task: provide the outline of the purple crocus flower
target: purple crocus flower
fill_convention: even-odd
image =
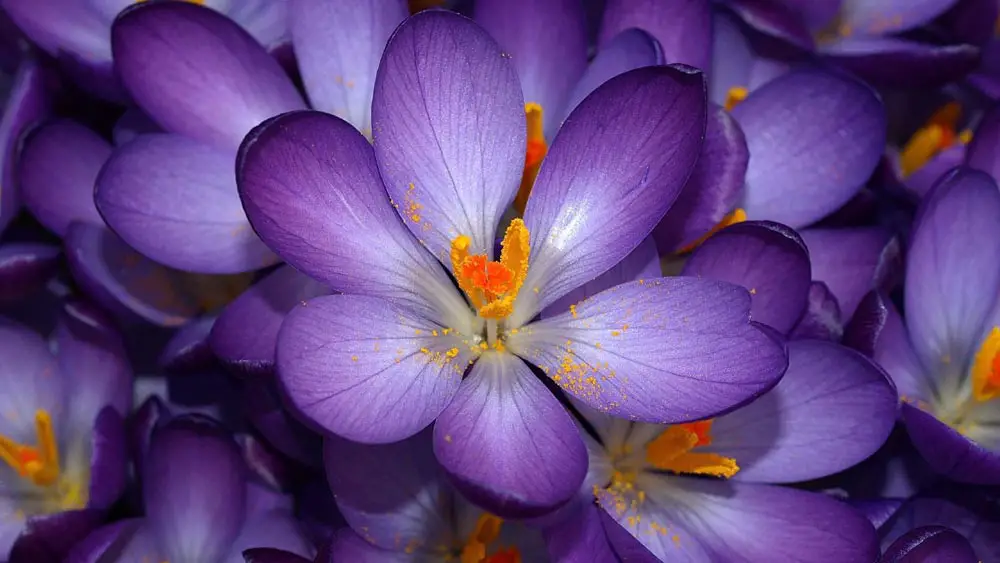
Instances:
[[[111,310],[123,312],[163,326],[175,327],[191,321],[203,312],[218,308],[247,286],[250,280],[248,276],[211,276],[186,273],[163,266],[137,253],[107,228],[95,205],[93,196],[95,180],[113,150],[109,143],[85,126],[69,120],[58,120],[38,128],[26,139],[21,153],[18,170],[22,195],[26,206],[41,223],[64,240],[66,254],[76,281],[95,299]]]
[[[269,503],[255,506],[252,495],[248,494],[247,471],[239,450],[229,434],[210,419],[196,415],[187,415],[172,420],[154,432],[144,466],[143,491],[145,517],[121,522],[95,532],[75,550],[75,555],[84,559],[128,563],[136,561],[199,561],[225,563],[243,563],[243,550],[262,547],[280,548],[302,556],[311,556],[314,552],[286,507]]]
[[[446,480],[432,452],[432,431],[426,430],[403,441],[380,445],[363,445],[334,436],[325,439],[324,455],[327,478],[338,507],[350,526],[334,535],[330,551],[331,561],[348,561],[362,563],[385,561],[413,562],[450,560],[489,563],[546,562],[547,558],[541,534],[521,523],[504,520],[483,510],[462,497]]]
[[[125,487],[126,465],[122,417],[130,408],[132,376],[119,335],[99,313],[80,303],[66,304],[51,346],[38,334],[10,320],[0,320],[0,355],[4,363],[0,401],[0,505],[0,556],[29,561],[57,561],[68,547],[101,522],[106,510],[116,501]]]
[[[372,105],[373,145],[343,120],[314,112],[295,112],[275,118],[255,130],[245,141],[237,168],[240,192],[254,229],[286,262],[344,294],[316,298],[295,309],[285,320],[278,337],[277,368],[285,391],[295,408],[321,427],[358,442],[385,443],[411,436],[435,420],[435,453],[465,494],[500,516],[540,514],[568,501],[584,476],[585,453],[567,413],[522,359],[531,362],[559,386],[598,409],[643,420],[685,420],[731,408],[770,387],[785,366],[781,348],[747,321],[747,292],[725,283],[654,279],[618,287],[545,321],[531,323],[540,310],[617,263],[650,232],[691,171],[704,125],[704,85],[700,75],[685,69],[653,66],[623,74],[600,86],[565,120],[541,168],[523,218],[510,222],[499,261],[491,260],[499,221],[520,185],[526,136],[523,99],[513,68],[496,43],[474,23],[453,13],[430,11],[411,17],[393,34],[379,67]],[[450,264],[459,288],[437,260]],[[612,207],[618,211],[613,222],[604,213]]]
[[[76,0],[3,0],[0,4],[24,33],[42,49],[58,59],[68,73],[82,86],[94,94],[118,101],[126,97],[114,75],[111,43],[108,32],[115,18],[122,10],[137,2],[133,0],[91,0],[83,2]],[[240,24],[261,43],[269,47],[276,47],[287,39],[286,3],[282,1],[260,0],[181,0],[201,4],[225,14]]]
[[[874,341],[874,357],[893,378],[904,401],[901,415],[915,445],[934,469],[962,482],[1000,484],[1000,433],[998,429],[1000,376],[1000,308],[996,303],[1000,277],[995,258],[1000,252],[1000,225],[995,221],[1000,211],[1000,191],[990,175],[960,167],[945,175],[921,203],[911,236],[905,280],[905,322],[886,301]]]

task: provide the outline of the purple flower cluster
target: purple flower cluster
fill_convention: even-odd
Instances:
[[[973,563],[1000,560],[1000,1],[979,0],[0,0],[0,465],[0,563]]]

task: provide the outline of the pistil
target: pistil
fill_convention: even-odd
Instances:
[[[44,410],[37,410],[35,416],[37,445],[33,446],[19,443],[5,436],[0,435],[0,458],[16,471],[20,477],[31,481],[36,485],[45,487],[54,484],[60,476],[58,447],[48,412]]]
[[[524,105],[527,124],[527,141],[525,163],[519,190],[514,202],[515,208],[519,215],[523,215],[532,188],[543,160],[547,153],[548,147],[545,141],[543,123],[543,107],[536,103],[528,103]]]

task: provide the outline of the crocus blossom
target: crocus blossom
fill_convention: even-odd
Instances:
[[[583,477],[585,455],[567,414],[523,360],[531,362],[567,392],[607,412],[649,420],[688,419],[724,410],[767,389],[784,369],[783,352],[747,320],[747,292],[724,283],[651,279],[613,289],[556,317],[532,323],[539,310],[616,264],[650,232],[691,171],[704,125],[704,82],[698,73],[666,66],[638,69],[608,81],[579,105],[562,126],[541,169],[523,218],[508,225],[499,262],[491,259],[499,221],[520,183],[526,134],[522,98],[514,71],[496,43],[470,21],[450,13],[430,11],[411,17],[393,34],[379,67],[372,107],[373,146],[342,120],[312,112],[289,113],[267,122],[250,135],[241,149],[238,182],[247,213],[258,234],[291,265],[344,293],[310,300],[286,317],[278,339],[277,367],[286,393],[296,407],[318,425],[352,440],[380,443],[409,437],[435,420],[435,453],[462,490],[501,516],[539,514],[567,501]],[[619,204],[620,216],[612,220],[602,210],[603,202]],[[458,288],[438,261],[450,264]],[[622,102],[633,110],[623,115],[615,107]],[[672,311],[666,318],[639,312]]]

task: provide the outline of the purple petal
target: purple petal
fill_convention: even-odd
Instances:
[[[228,557],[220,560],[229,563],[244,563],[242,555],[246,550],[257,548],[277,548],[301,556],[312,556],[315,550],[309,543],[303,533],[302,527],[288,510],[273,510],[260,514],[248,516],[247,521],[239,535],[234,541]]]
[[[933,157],[929,161],[906,177],[903,181],[906,188],[920,199],[924,197],[944,174],[953,168],[961,165],[966,162],[967,149],[965,145],[959,144],[943,150]],[[981,166],[969,164],[977,169]],[[978,139],[974,136],[973,143]]]
[[[425,296],[429,292],[449,301],[449,307],[466,307],[438,262],[428,255],[404,229],[386,197],[371,147],[353,127],[334,117],[317,112],[299,112],[275,118],[251,132],[241,150],[237,166],[240,195],[254,228],[290,265],[336,290],[394,298],[427,311],[434,310]]]
[[[452,532],[452,492],[442,479],[440,469],[433,455],[430,429],[399,442],[377,445],[358,444],[333,435],[327,436],[323,450],[327,479],[339,509],[353,530],[375,545],[385,549],[400,551],[405,549],[432,550],[439,542],[446,541]]]
[[[127,419],[126,427],[129,455],[133,460],[137,480],[141,481],[145,474],[146,459],[152,435],[156,429],[171,418],[168,408],[158,396],[154,395],[147,398]]]
[[[457,488],[478,505],[502,518],[541,516],[564,504],[578,492],[587,468],[587,453],[570,415],[521,360],[503,352],[487,352],[481,356],[450,405],[444,409],[434,427],[434,451],[443,468],[453,477]]]
[[[784,376],[773,390],[746,406],[714,420],[712,427],[712,444],[705,449],[736,460],[740,468],[734,478],[742,481],[780,483],[803,481],[827,476],[852,466],[874,453],[887,439],[895,423],[898,401],[895,390],[878,367],[859,353],[831,342],[814,340],[788,342],[789,366]]]
[[[130,519],[119,521],[99,528],[95,530],[73,546],[62,563],[106,563],[105,553],[125,544],[134,533],[137,526],[141,524],[141,519]]]
[[[765,0],[729,0],[726,5],[737,14],[750,27],[766,35],[777,38],[791,45],[807,51],[811,50],[814,46],[814,41],[806,22],[799,13],[789,9],[780,2],[773,2]]]
[[[285,455],[307,466],[316,467],[322,465],[319,454],[321,443],[318,435],[307,428],[293,416],[285,406],[278,392],[274,373],[254,373],[255,377],[248,380],[244,388],[248,416],[255,429],[267,440],[269,444],[279,450]]]
[[[712,104],[709,111],[705,139],[696,167],[674,204],[666,214],[654,231],[658,248],[664,253],[677,251],[693,244],[706,235],[736,207],[742,192],[749,159],[749,155],[744,135],[738,124],[722,107]]]
[[[105,514],[102,510],[82,509],[30,517],[23,531],[11,548],[8,560],[14,562],[49,563],[61,563],[63,559],[76,544],[84,539],[103,522]]]
[[[0,356],[3,360],[3,367],[0,371],[0,412],[6,413],[0,420],[0,434],[22,443],[34,443],[36,434],[34,422],[36,410],[46,410],[56,420],[64,412],[68,386],[45,342],[38,334],[12,321],[0,317]]]
[[[901,397],[905,401],[929,401],[935,385],[921,363],[912,345],[903,320],[892,302],[877,294],[861,304],[866,308],[865,315],[884,315],[880,323],[872,327],[873,359],[884,368],[896,385]]]
[[[995,489],[979,487],[962,487],[947,483],[910,498],[880,531],[885,547],[914,529],[927,526],[943,526],[953,529],[968,540],[983,562],[995,559],[1000,550],[1000,516],[997,509]]]
[[[962,435],[933,416],[907,403],[902,404],[902,419],[914,445],[924,458],[934,470],[956,481],[967,483],[987,485],[1000,485],[1000,455],[987,449]]]
[[[589,499],[585,499],[586,502],[579,502],[578,512],[558,524],[544,528],[543,533],[551,561],[562,563],[591,563],[595,561],[613,563],[618,561],[602,525],[601,510]]]
[[[177,331],[167,344],[157,361],[160,367],[166,372],[188,372],[212,367],[215,358],[209,345],[208,339],[216,320],[215,316],[203,316],[184,325]]]
[[[111,154],[110,144],[88,128],[70,120],[60,120],[33,131],[25,142],[19,161],[19,173],[21,193],[26,206],[42,224],[63,238],[71,221],[81,221],[103,226],[104,222],[98,213],[94,203],[93,187],[100,169]]]
[[[587,97],[565,121],[542,164],[523,217],[531,238],[530,264],[524,286],[533,291],[522,291],[510,322],[515,326],[522,324],[554,301],[617,264],[647,236],[675,200],[697,161],[705,126],[705,86],[701,74],[671,67],[650,67],[633,70],[609,80]]]
[[[850,199],[874,171],[885,143],[886,117],[880,100],[867,85],[845,75],[812,69],[790,72],[757,90],[731,111],[743,130],[750,153],[744,207],[750,218],[777,221],[795,228],[807,225],[834,211]]]
[[[844,328],[838,302],[825,283],[815,281],[810,284],[806,311],[789,334],[791,339],[801,339],[805,338],[829,340],[835,342],[839,342],[843,336]]]
[[[180,326],[197,316],[201,308],[197,302],[181,291],[181,273],[161,265],[139,254],[106,227],[77,222],[70,226],[65,239],[65,250],[73,277],[87,295],[109,310],[128,315],[135,315],[155,324],[168,327]]]
[[[234,150],[249,130],[271,116],[305,107],[303,101],[280,66],[250,35],[231,20],[213,10],[186,2],[138,4],[116,18],[111,31],[112,48],[118,73],[125,87],[139,106],[167,131],[189,136],[202,142]]]
[[[683,275],[725,281],[743,286],[751,292],[751,307],[750,316],[753,320],[767,325],[782,333],[788,333],[805,311],[810,284],[809,257],[804,244],[795,231],[776,223],[760,222],[746,222],[730,226],[714,235],[699,246],[685,264]]]
[[[246,550],[242,554],[247,563],[311,563],[311,561],[293,553],[282,550],[271,548],[255,548]]]
[[[93,63],[103,63],[110,67],[112,57],[109,43],[106,36],[109,21],[96,13],[91,2],[82,3],[71,0],[3,0],[2,5],[4,10],[23,32],[36,44],[51,55],[57,55],[61,53]]]
[[[259,438],[252,434],[240,434],[235,437],[252,478],[248,491],[248,513],[260,512],[276,508],[291,507],[291,499],[282,494],[282,490],[289,490],[294,473],[293,467],[287,458],[281,455]],[[256,485],[263,482],[263,486]]]
[[[355,295],[333,295],[316,298],[292,310],[287,317],[278,336],[277,365],[283,387],[294,406],[321,427],[350,439],[368,443],[384,443],[400,440],[414,434],[432,422],[448,404],[459,387],[464,370],[474,359],[473,346],[457,332],[443,333],[445,328],[387,300]]]
[[[251,230],[237,193],[233,171],[235,157],[228,149],[217,149],[178,135],[157,134],[142,136],[116,149],[98,177],[95,198],[98,208],[110,227],[131,246],[150,258],[173,268],[200,273],[238,273],[261,268],[274,263],[278,260]]]
[[[273,368],[278,332],[285,315],[298,303],[330,293],[324,286],[289,266],[282,266],[247,290],[225,308],[212,327],[209,342],[212,351],[226,363],[240,370],[255,373],[268,371]]]
[[[218,561],[227,552],[243,526],[246,488],[245,467],[237,447],[228,435],[211,420],[198,417],[176,418],[154,433],[146,464],[146,473],[143,485],[147,518],[159,543],[168,553],[170,560]]]
[[[552,139],[565,115],[569,95],[580,79],[587,64],[587,41],[585,15],[582,3],[577,0],[553,0],[545,2],[530,0],[475,0],[474,11],[476,22],[494,38],[510,59],[519,77],[525,103],[538,103],[543,109],[545,138]]]
[[[604,510],[598,510],[603,528],[615,552],[623,563],[661,563],[660,559],[655,556],[638,540],[627,531]]]
[[[954,530],[940,526],[928,526],[914,529],[900,537],[886,550],[880,563],[976,563],[980,561],[968,540]]]
[[[828,23],[836,16],[842,4],[843,0],[777,0],[778,3],[792,10],[804,19],[809,26],[813,29],[819,28]]]
[[[874,500],[849,500],[849,504],[860,512],[865,515],[872,524],[877,529],[881,528],[899,509],[903,502],[901,499],[876,499]]]
[[[1000,38],[995,38],[982,46],[979,67],[971,74],[965,79],[973,86],[992,100],[1000,99]]]
[[[637,68],[664,64],[663,55],[658,42],[648,33],[638,28],[630,28],[616,35],[599,50],[594,58],[587,66],[573,90],[560,118],[561,123],[580,103],[603,83],[618,75]]]
[[[125,144],[137,137],[145,134],[164,133],[163,129],[157,125],[154,121],[139,108],[135,106],[129,106],[115,123],[112,132],[112,141],[115,146],[120,146]]]
[[[507,347],[538,366],[563,389],[591,407],[610,415],[651,422],[669,423],[682,422],[713,416],[751,399],[775,385],[787,365],[783,347],[749,322],[750,297],[745,289],[724,282],[678,277],[651,279],[617,286],[584,301],[562,315],[534,323],[507,337]]]
[[[1000,195],[997,184],[985,173],[968,169],[957,169],[945,177],[921,204],[912,232],[906,274],[905,300],[906,322],[914,349],[930,372],[957,372],[946,365],[952,359],[960,363],[971,357],[978,345],[983,325],[997,298],[997,289],[1000,285],[1000,264],[996,259],[1000,252]]]
[[[313,108],[336,115],[349,122],[371,138],[371,105],[376,73],[382,53],[392,32],[407,15],[406,3],[402,0],[327,2],[312,0],[292,0],[289,10],[292,41],[301,74]]]
[[[993,40],[996,20],[1000,14],[1000,7],[994,0],[960,0],[946,13],[939,17],[936,23],[943,27],[951,40],[982,46]]]
[[[678,0],[666,3],[655,0],[607,0],[598,41],[602,47],[617,34],[629,28],[638,28],[649,32],[662,46],[665,62],[684,64],[708,71],[711,60],[711,10],[709,2],[702,0]]]
[[[820,56],[876,85],[891,88],[925,88],[934,87],[963,78],[976,67],[981,51],[972,45],[936,45],[892,37],[848,37],[820,46],[819,51]]]
[[[59,247],[33,243],[5,243],[0,246],[0,303],[19,301],[40,289],[55,274],[59,267],[61,253]]]
[[[434,255],[447,261],[452,240],[460,234],[471,238],[470,252],[491,255],[498,222],[515,195],[522,177],[526,140],[525,108],[515,69],[496,42],[472,21],[445,11],[427,11],[405,20],[388,44],[377,74],[372,110],[374,146],[380,173],[404,223]]]
[[[416,563],[425,555],[418,553],[408,553],[404,551],[391,551],[378,548],[370,544],[356,533],[347,528],[335,533],[330,549],[329,563],[343,561],[348,561],[354,563]]]
[[[289,42],[289,28],[290,8],[288,2],[274,2],[270,0],[245,0],[229,4],[224,10],[220,10],[237,23],[280,60],[278,52]]]
[[[744,32],[743,22],[726,10],[715,10],[713,14],[713,37],[711,71],[708,76],[709,99],[716,104],[724,105],[731,88],[738,87],[748,88],[752,69],[757,56]]]
[[[970,167],[983,171],[991,175],[995,180],[1000,178],[1000,159],[998,155],[1000,151],[1000,106],[996,106],[985,114],[976,129],[972,140],[969,144],[966,153],[966,164]]]
[[[88,499],[88,508],[109,509],[118,499],[124,491],[128,478],[128,457],[126,444],[124,422],[121,414],[109,406],[101,410],[97,415],[92,426],[91,447],[90,476]]]
[[[811,265],[812,279],[823,282],[835,294],[843,319],[850,319],[862,298],[872,289],[881,289],[901,268],[901,251],[899,243],[893,233],[883,228],[870,227],[835,229],[808,229],[801,232],[802,238],[808,248]]]
[[[645,499],[634,510],[627,506],[616,508],[613,497],[603,504],[604,508],[662,561],[760,561],[792,561],[804,563],[870,563],[878,558],[878,544],[873,527],[861,514],[839,501],[821,494],[775,486],[667,476],[645,478],[654,488],[645,488]],[[649,533],[653,523],[666,529],[668,533]]]
[[[19,139],[29,126],[46,115],[49,111],[50,99],[48,73],[41,68],[33,57],[25,56],[18,68],[7,96],[0,125],[0,184],[3,188],[0,192],[0,234],[20,209],[20,200],[17,188],[16,166],[19,147]]]
[[[958,0],[843,0],[840,13],[840,24],[842,28],[850,30],[850,34],[879,36],[886,35],[919,27],[947,11]]]

